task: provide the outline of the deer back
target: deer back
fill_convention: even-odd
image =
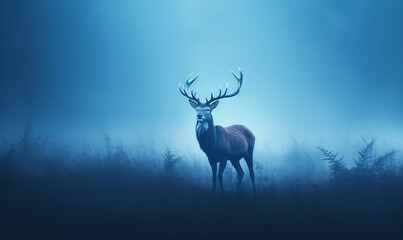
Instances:
[[[225,128],[221,126],[215,126],[217,135],[216,152],[222,155],[226,156],[230,158],[239,158],[244,156],[252,150],[254,146],[255,138],[252,132],[246,127],[242,125],[233,125]]]

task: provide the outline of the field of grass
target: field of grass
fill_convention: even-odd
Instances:
[[[360,150],[354,166],[348,169],[341,158],[325,148],[317,148],[324,157],[317,162],[326,161],[329,168],[329,178],[323,182],[305,181],[300,177],[286,185],[278,183],[279,180],[258,181],[258,194],[254,197],[247,182],[240,192],[230,190],[223,194],[218,192],[214,195],[205,180],[198,180],[200,175],[210,178],[209,172],[198,170],[168,148],[164,153],[151,156],[135,154],[120,145],[112,145],[107,136],[101,153],[73,154],[67,150],[45,148],[46,140],[26,133],[19,141],[2,148],[0,159],[0,239],[403,239],[403,168],[394,151],[377,156],[373,150],[375,141],[366,142]],[[256,171],[258,179],[268,179],[263,174],[268,171]],[[229,185],[230,179],[224,184]]]

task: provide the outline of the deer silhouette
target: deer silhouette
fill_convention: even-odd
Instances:
[[[217,106],[220,99],[232,97],[238,94],[243,82],[243,74],[239,67],[240,74],[240,78],[231,70],[231,72],[236,79],[238,84],[236,91],[228,95],[228,82],[223,93],[219,87],[218,97],[214,97],[212,91],[210,99],[206,99],[206,103],[202,103],[196,96],[197,91],[189,90],[190,85],[195,82],[200,73],[191,80],[191,73],[183,86],[179,82],[179,88],[180,92],[183,96],[187,97],[190,104],[196,111],[197,115],[196,132],[196,136],[200,147],[207,157],[212,169],[213,191],[216,192],[217,165],[219,162],[218,177],[220,183],[221,191],[224,192],[222,178],[228,159],[237,171],[238,178],[237,189],[240,188],[244,174],[239,161],[244,158],[248,166],[252,183],[254,193],[256,194],[255,183],[255,177],[253,167],[253,154],[255,139],[254,135],[246,126],[240,125],[233,125],[225,128],[219,125],[214,125],[213,118],[211,113]]]

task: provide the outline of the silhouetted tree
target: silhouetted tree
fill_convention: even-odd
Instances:
[[[111,143],[110,137],[108,135],[104,134],[104,144],[106,152],[106,154],[107,158],[111,158],[113,149],[113,147]]]
[[[167,145],[165,151],[163,154],[163,168],[165,173],[170,177],[171,177],[175,176],[176,172],[176,166],[177,164],[181,159],[182,158],[172,153],[172,152]]]

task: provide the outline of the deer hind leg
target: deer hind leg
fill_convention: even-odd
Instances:
[[[253,153],[250,154],[246,156],[245,157],[246,162],[249,169],[251,181],[252,181],[253,188],[254,194],[256,194],[255,183],[255,176],[253,168]]]
[[[221,160],[220,162],[218,174],[218,178],[220,183],[222,193],[223,191],[224,193],[223,183],[222,181],[223,173],[225,169],[227,162],[226,158],[225,160]]]
[[[238,176],[237,190],[239,190],[241,185],[244,174],[244,173],[241,167],[239,160],[232,160],[231,162],[234,168],[236,169]]]

